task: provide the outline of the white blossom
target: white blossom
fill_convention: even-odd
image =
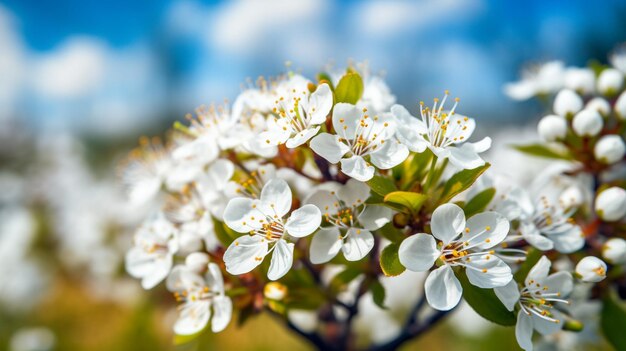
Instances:
[[[598,135],[602,129],[603,125],[603,121],[602,117],[599,112],[595,110],[583,109],[575,115],[573,120],[572,125],[574,131],[578,136],[585,137],[592,137]]]
[[[575,270],[577,275],[582,281],[595,283],[604,280],[606,277],[607,267],[605,263],[601,260],[596,257],[591,256],[587,256],[580,260],[576,266]]]
[[[585,105],[585,109],[594,110],[598,112],[603,116],[605,117],[609,115],[611,111],[611,107],[608,101],[605,99],[601,97],[596,97],[592,99]]]
[[[408,269],[414,271],[428,271],[438,259],[443,263],[428,275],[425,284],[426,299],[433,308],[440,310],[448,310],[456,306],[462,297],[462,286],[454,274],[452,267],[460,266],[464,268],[470,283],[481,288],[492,288],[508,284],[512,280],[511,268],[495,254],[494,247],[502,242],[508,233],[510,224],[506,218],[496,212],[485,212],[473,216],[466,221],[463,210],[455,204],[443,204],[434,211],[431,220],[431,227],[432,235],[421,233],[410,236],[401,243],[399,250],[399,260]],[[436,239],[441,242],[438,246]]]
[[[601,217],[604,221],[613,222],[622,219],[626,214],[626,190],[619,187],[611,187],[600,192],[597,196],[595,202],[595,210],[599,217]]]
[[[554,93],[563,87],[565,75],[565,69],[564,64],[560,61],[552,61],[530,67],[522,72],[522,78],[519,82],[509,83],[504,86],[504,91],[506,95],[515,100],[526,100],[536,95]]]
[[[573,90],[582,95],[587,95],[593,93],[595,89],[595,74],[591,69],[587,68],[568,67],[565,73],[564,78],[564,87]]]
[[[601,72],[598,78],[597,83],[597,87],[598,91],[604,95],[613,95],[619,92],[623,86],[624,80],[624,73],[616,69],[612,68],[607,68]]]
[[[604,135],[599,139],[594,147],[594,155],[597,160],[607,164],[613,164],[623,159],[626,152],[626,146],[623,139],[618,135]]]
[[[549,115],[544,117],[539,121],[538,126],[538,132],[541,137],[546,141],[551,142],[559,140],[564,139],[567,133],[568,125],[567,127],[567,122],[563,117],[555,115]]]
[[[569,115],[573,115],[580,111],[583,107],[583,101],[581,97],[573,91],[569,89],[562,89],[556,96],[553,105],[553,111],[557,114],[561,116],[566,117]]]
[[[607,240],[602,247],[602,255],[605,260],[612,264],[622,264],[626,263],[626,240],[619,238],[612,238]]]

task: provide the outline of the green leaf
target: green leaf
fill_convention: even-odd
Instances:
[[[523,282],[528,274],[532,268],[539,260],[543,254],[542,251],[538,250],[534,248],[530,248],[527,252],[526,260],[522,263],[517,271],[514,275],[514,280],[519,282]]]
[[[622,351],[626,350],[626,338],[624,334],[626,330],[626,307],[623,301],[620,301],[617,295],[614,291],[610,291],[603,300],[603,307],[601,313],[601,328],[606,338],[616,350]]]
[[[373,302],[379,307],[382,309],[386,309],[388,308],[384,305],[386,293],[384,286],[381,284],[379,280],[375,279],[370,284],[369,288],[372,293]]]
[[[397,190],[396,186],[392,180],[388,178],[380,176],[375,176],[367,182],[372,191],[382,196],[386,195]]]
[[[484,190],[477,194],[464,204],[464,211],[466,218],[470,217],[485,210],[487,206],[491,201],[495,195],[497,189],[493,188],[489,188]]]
[[[319,83],[320,84],[325,83],[329,85],[332,91],[333,89],[334,91],[334,85],[333,87],[332,79],[328,73],[324,72],[321,72],[317,74],[317,79]]]
[[[507,310],[505,306],[501,302],[492,289],[482,289],[471,284],[463,270],[454,273],[461,283],[463,290],[463,297],[472,308],[480,315],[484,318],[494,323],[505,326],[511,326],[516,324],[516,315],[512,312]]]
[[[513,146],[516,150],[520,151],[529,155],[547,158],[555,159],[572,160],[571,155],[564,153],[558,151],[550,148],[545,145],[539,144],[531,144],[529,145],[517,145]]]
[[[214,230],[217,238],[224,247],[228,247],[235,239],[241,235],[241,234],[235,232],[225,225],[226,224],[213,218]]]
[[[400,263],[399,256],[398,252],[400,245],[399,243],[391,243],[382,250],[380,258],[380,266],[383,272],[387,276],[396,276],[404,272],[406,268]]]
[[[399,191],[395,191],[387,194],[384,198],[384,202],[402,206],[408,208],[410,212],[415,214],[419,212],[422,206],[428,197],[423,194],[412,192]]]
[[[400,242],[406,237],[402,232],[401,230],[395,227],[393,223],[388,223],[378,230],[376,232],[392,242]],[[401,214],[403,215],[408,217],[409,216],[405,214]]]
[[[362,96],[364,87],[363,82],[361,77],[358,73],[354,72],[348,72],[341,78],[335,90],[335,99],[336,103],[345,103],[356,104]]]
[[[455,196],[469,188],[478,178],[481,175],[490,167],[490,163],[485,163],[484,165],[470,170],[464,170],[459,172],[455,174],[445,183],[442,195],[440,199],[440,203],[446,203]]]
[[[330,288],[333,293],[338,293],[344,290],[350,282],[356,278],[361,274],[362,274],[362,270],[356,267],[349,267],[335,276],[334,276],[330,283]]]

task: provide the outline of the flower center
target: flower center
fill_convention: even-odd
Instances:
[[[443,109],[449,93],[450,92],[446,91],[443,99],[440,104],[438,98],[434,98],[434,103],[432,108],[425,106],[424,102],[420,102],[420,114],[423,121],[427,128],[427,133],[426,137],[431,144],[435,147],[446,147],[454,143],[464,141],[467,136],[469,118],[465,117],[457,119],[451,123],[451,117],[455,114],[455,110],[458,105],[459,99],[455,97],[455,103],[449,112],[444,112]]]

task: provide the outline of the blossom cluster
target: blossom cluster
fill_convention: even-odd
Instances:
[[[537,178],[542,182],[532,191],[485,172],[491,166],[480,155],[491,147],[490,137],[471,143],[476,126],[475,119],[458,113],[459,99],[451,99],[447,91],[430,104],[421,102],[416,106],[417,118],[406,107],[399,105],[382,79],[358,65],[339,73],[321,73],[313,80],[292,72],[270,81],[262,79],[241,93],[232,103],[198,108],[187,124],[176,123],[165,139],[143,139],[125,163],[123,179],[132,203],[161,203],[161,210],[149,217],[136,232],[133,245],[126,257],[126,270],[148,290],[163,282],[181,305],[174,332],[183,335],[196,335],[209,327],[214,333],[225,329],[236,313],[241,323],[250,314],[269,312],[322,348],[337,344],[339,349],[351,348],[351,320],[358,311],[358,300],[368,291],[379,308],[385,308],[385,289],[380,278],[403,275],[406,270],[425,273],[426,279],[414,283],[436,315],[443,316],[465,299],[482,317],[501,325],[516,325],[517,340],[524,349],[531,350],[533,329],[549,335],[580,324],[570,312],[568,296],[574,287],[573,268],[561,261],[577,263],[574,275],[581,283],[603,281],[610,269],[596,257],[579,258],[579,254],[596,251],[614,265],[622,264],[626,246],[623,239],[624,179],[618,177],[614,187],[586,183],[586,175],[609,177],[614,165],[623,163],[624,153],[620,98],[613,104],[588,103],[583,111],[583,98],[572,90],[561,91],[555,100],[555,112],[564,132],[555,131],[556,121],[540,122],[540,134],[551,142],[562,142],[560,150],[549,152],[570,163],[562,174],[551,171]],[[299,310],[309,311],[327,324],[303,333],[288,317]],[[405,335],[416,335],[417,316],[409,315]],[[604,92],[617,96],[622,85],[604,83]],[[593,214],[586,203],[588,195],[598,191]],[[337,325],[341,333],[328,333],[330,323]],[[529,149],[547,152],[549,146],[533,146]],[[615,227],[615,232],[599,231],[606,225]],[[613,134],[620,142],[603,139]],[[588,149],[597,157],[590,161]]]

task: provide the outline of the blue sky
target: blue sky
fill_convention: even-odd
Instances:
[[[583,65],[593,56],[603,61],[615,45],[626,40],[626,2],[614,0],[600,3],[589,1],[494,1],[480,0],[386,1],[274,0],[264,1],[244,0],[223,2],[142,0],[138,1],[63,1],[5,0],[0,9],[0,48],[16,57],[0,62],[13,78],[10,88],[0,86],[0,102],[9,102],[14,106],[5,113],[22,113],[45,129],[97,130],[118,133],[142,128],[156,118],[178,118],[199,104],[234,98],[247,78],[277,74],[285,70],[284,61],[291,60],[294,68],[310,75],[332,63],[341,68],[349,59],[368,60],[374,72],[384,71],[389,84],[401,103],[410,105],[419,100],[427,100],[447,89],[463,99],[462,111],[481,119],[494,120],[523,119],[536,112],[536,105],[510,102],[501,92],[502,84],[515,78],[523,63],[560,59],[569,64]]]

